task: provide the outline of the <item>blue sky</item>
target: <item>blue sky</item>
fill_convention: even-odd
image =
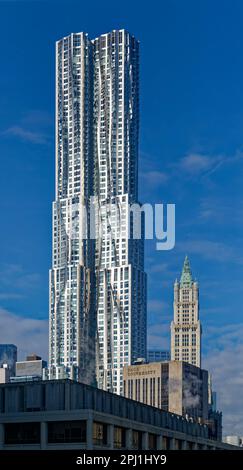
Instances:
[[[243,274],[243,196],[243,5],[242,1],[204,0],[171,0],[156,2],[152,0],[142,8],[139,2],[102,2],[60,1],[0,1],[1,72],[0,77],[0,208],[1,212],[0,253],[0,342],[18,342],[21,356],[36,349],[45,355],[47,350],[48,284],[48,270],[51,264],[51,203],[54,196],[54,43],[61,37],[75,31],[86,31],[92,37],[116,28],[126,28],[141,41],[141,54],[140,198],[142,202],[176,203],[176,248],[171,252],[156,252],[154,241],[146,244],[146,269],[148,273],[148,300],[149,344],[158,347],[168,348],[169,325],[172,318],[173,282],[180,273],[185,253],[189,255],[194,276],[199,280],[203,329],[204,366],[212,369],[215,386],[218,390],[219,404],[224,410],[226,431],[243,433],[239,396],[243,383],[243,361],[234,361],[243,354],[242,282]]]

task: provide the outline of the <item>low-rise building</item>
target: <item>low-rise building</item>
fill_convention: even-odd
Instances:
[[[46,381],[0,384],[0,449],[12,451],[19,449],[23,450],[86,449],[126,449],[130,450],[191,449],[213,450],[218,449],[236,449],[238,448],[208,438],[208,427],[204,424],[191,422],[181,416],[174,414],[80,383],[69,380]]]
[[[34,354],[27,356],[25,361],[18,361],[16,364],[16,375],[17,376],[9,378],[11,382],[15,382],[35,380],[41,380],[43,375],[43,371],[47,366],[47,362],[45,361],[39,356],[35,354]]]
[[[5,364],[4,363],[2,367],[0,367],[0,383],[8,383],[10,380],[10,371],[7,365]]]
[[[207,424],[209,431],[209,436],[210,438],[215,439],[222,440],[222,412],[215,410],[209,409],[208,418],[208,419],[205,423]]]
[[[236,446],[243,447],[243,437],[241,437],[237,435],[228,435],[223,438],[223,442],[224,442],[231,445]]]
[[[204,420],[208,420],[208,372],[190,364],[180,361],[170,361],[166,362],[143,364],[128,366],[124,367],[124,396],[132,399],[179,415],[196,419],[200,418]]]
[[[17,360],[17,349],[16,345],[12,344],[0,344],[0,369],[6,363],[10,371],[10,376],[14,376],[15,374],[15,367]]]

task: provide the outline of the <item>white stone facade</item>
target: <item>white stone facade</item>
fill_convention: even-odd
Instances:
[[[199,290],[198,283],[192,279],[192,275],[188,258],[186,257],[184,264],[180,282],[176,281],[174,285],[174,318],[171,324],[171,360],[185,361],[198,367],[201,367],[201,332],[202,334],[201,324],[199,318]]]

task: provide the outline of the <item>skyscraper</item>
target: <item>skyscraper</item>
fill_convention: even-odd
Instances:
[[[171,324],[171,360],[177,360],[184,361],[192,364],[201,367],[201,324],[199,318],[199,292],[198,283],[193,280],[189,260],[186,255],[180,281],[179,283],[176,279],[174,286],[174,319]]]
[[[90,194],[92,194],[93,168],[93,130],[92,125],[93,119],[92,46],[86,34],[80,33],[71,35],[62,39],[56,43],[56,194],[53,206],[53,237],[52,268],[50,272],[49,355],[49,376],[57,378],[69,377],[86,382],[92,382],[93,363],[95,356],[94,305],[91,293],[92,277],[92,242],[83,234],[87,229],[87,218]]]
[[[14,376],[15,374],[17,358],[17,348],[15,345],[11,344],[0,344],[0,368],[4,366],[5,365],[7,365],[10,373],[10,376]]]
[[[139,120],[139,45],[135,38],[123,29],[99,36],[91,42],[85,33],[72,34],[58,41],[56,47],[56,196],[53,205],[53,257],[50,275],[50,302],[49,377],[71,377],[83,381],[92,382],[95,369],[98,386],[120,394],[123,384],[122,369],[125,364],[130,364],[138,357],[146,357],[146,277],[144,270],[143,229],[141,239],[128,238],[133,230],[133,216],[129,205],[138,204],[138,142]],[[90,239],[91,215],[95,211],[95,240]]]
[[[118,393],[122,392],[123,384],[122,369],[125,364],[130,364],[139,357],[146,357],[146,277],[144,270],[143,233],[141,239],[129,239],[129,230],[133,225],[132,215],[129,210],[132,204],[138,204],[138,144],[139,122],[139,42],[124,29],[105,34],[94,40],[94,113],[95,193],[99,200],[102,228],[102,236],[96,245],[97,299],[97,375],[99,387]]]

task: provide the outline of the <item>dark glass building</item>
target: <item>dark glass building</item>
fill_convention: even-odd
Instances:
[[[15,367],[17,360],[17,347],[13,344],[0,344],[0,367],[3,367],[4,364],[7,364],[10,370],[10,376],[14,376],[15,374]]]

